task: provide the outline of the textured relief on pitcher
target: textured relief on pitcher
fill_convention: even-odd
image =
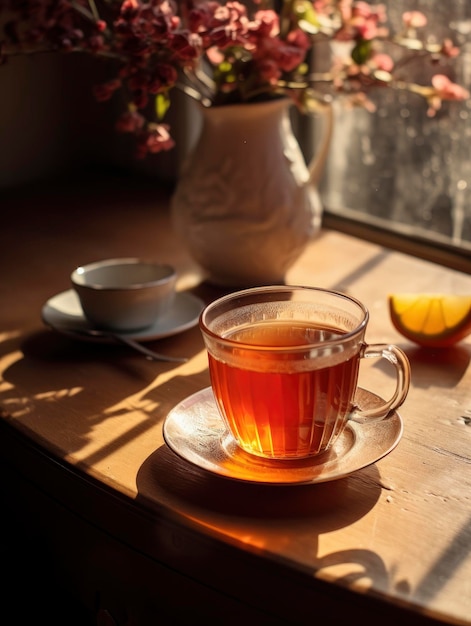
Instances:
[[[204,123],[200,139],[184,166],[172,202],[172,208],[175,227],[195,260],[207,272],[209,281],[228,286],[247,286],[283,282],[287,271],[320,227],[322,208],[316,185],[312,182],[312,173],[306,165],[298,144],[292,132],[287,105],[283,100],[239,107],[225,107],[224,111],[213,109],[204,111]],[[247,110],[256,107],[256,114],[247,115]]]

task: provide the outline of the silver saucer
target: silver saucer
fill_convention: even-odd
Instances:
[[[211,388],[207,387],[183,400],[170,411],[165,420],[163,427],[164,440],[175,453],[187,461],[203,469],[228,478],[247,482],[280,485],[321,483],[342,478],[379,460],[391,452],[400,441],[403,431],[402,419],[397,412],[391,413],[387,418],[362,424],[349,422],[341,435],[330,451],[319,456],[300,460],[270,460],[251,455],[240,449],[226,428],[217,408]],[[372,393],[358,388],[356,402],[362,408],[369,408],[383,403],[382,399]]]

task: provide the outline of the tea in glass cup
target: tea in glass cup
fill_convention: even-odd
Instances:
[[[249,289],[229,294],[210,303],[201,314],[200,325],[208,355],[211,384],[219,411],[227,427],[240,447],[248,453],[271,459],[297,459],[323,454],[334,444],[350,419],[359,422],[374,419],[383,419],[403,403],[407,395],[410,382],[410,367],[407,357],[398,347],[387,344],[366,344],[364,340],[369,314],[365,306],[353,297],[338,292],[312,287],[284,286],[269,286]],[[362,410],[354,404],[361,358],[385,358],[395,369],[397,380],[393,397],[379,406]]]

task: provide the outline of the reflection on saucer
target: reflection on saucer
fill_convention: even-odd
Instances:
[[[172,307],[165,316],[161,317],[150,327],[134,332],[120,333],[128,338],[142,342],[155,340],[176,334],[193,327],[197,324],[200,314],[204,307],[204,302],[192,294],[185,292],[176,292]],[[111,338],[87,336],[79,332],[91,326],[85,318],[76,292],[72,288],[54,296],[45,303],[42,310],[42,318],[45,324],[60,332],[81,340],[96,342],[113,342]]]
[[[403,426],[401,417],[395,412],[384,419],[361,424],[350,422],[330,451],[319,456],[300,460],[271,460],[251,455],[240,449],[226,428],[218,411],[211,388],[206,388],[185,399],[169,412],[163,426],[163,434],[166,444],[179,456],[201,468],[225,477],[247,482],[280,485],[320,483],[341,478],[378,461],[394,449],[402,438]],[[359,388],[356,401],[363,408],[368,408],[382,401],[379,397]]]

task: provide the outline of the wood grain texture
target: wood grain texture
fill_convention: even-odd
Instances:
[[[110,609],[117,624],[150,624],[158,612],[183,624],[189,615],[206,616],[207,623],[232,623],[252,617],[254,623],[311,623],[321,609],[329,611],[332,623],[425,623],[471,625],[471,338],[447,350],[421,350],[399,336],[388,319],[387,294],[396,291],[439,291],[471,294],[470,273],[458,272],[330,230],[323,231],[289,273],[287,282],[333,288],[353,294],[367,305],[371,315],[367,341],[395,343],[405,350],[412,364],[412,387],[400,412],[406,426],[399,446],[380,462],[333,483],[282,488],[236,482],[207,473],[177,457],[162,441],[162,424],[168,411],[185,397],[209,385],[206,356],[198,327],[148,345],[162,352],[190,358],[184,365],[151,362],[123,346],[78,342],[47,329],[40,320],[41,307],[50,296],[70,287],[69,274],[77,264],[107,257],[141,255],[173,263],[179,272],[179,289],[191,291],[208,301],[223,293],[206,283],[173,234],[168,214],[168,194],[125,180],[20,190],[2,197],[0,312],[0,460],[4,478],[2,490],[10,512],[24,522],[30,519],[64,576],[93,610]],[[388,368],[364,363],[359,384],[385,397],[392,391],[393,377]]]

